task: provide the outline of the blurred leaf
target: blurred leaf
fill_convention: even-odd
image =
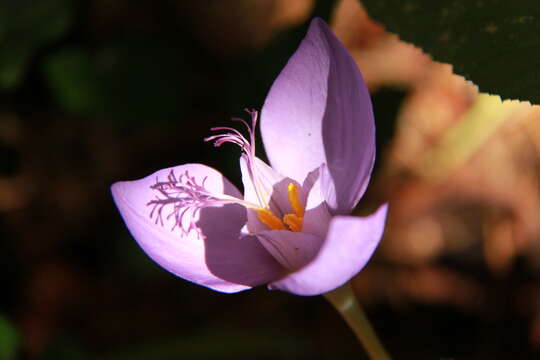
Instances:
[[[66,50],[52,55],[46,60],[44,68],[47,81],[53,93],[61,105],[65,108],[70,111],[85,113],[96,109],[99,104],[100,92],[99,85],[96,78],[95,70],[88,57],[81,50]]]
[[[16,1],[3,1],[0,10],[0,89],[10,90],[18,86],[22,80],[27,67],[33,55],[43,46],[57,39],[65,33],[71,22],[73,8],[71,0],[42,0],[38,1],[28,0],[20,0]]]
[[[0,359],[4,360],[15,359],[16,352],[19,345],[19,337],[16,330],[7,319],[0,315]]]
[[[497,0],[464,1],[448,0],[439,1],[423,0],[362,0],[371,16],[384,24],[389,30],[398,34],[404,40],[421,47],[438,61],[453,64],[455,73],[464,76],[479,85],[480,91],[499,94],[504,98],[528,100],[535,103],[540,103],[540,91],[538,91],[538,81],[540,77],[540,58],[538,54],[540,47],[540,4],[535,0],[519,0],[515,1]]]

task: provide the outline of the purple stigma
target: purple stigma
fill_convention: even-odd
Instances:
[[[206,176],[199,185],[194,177],[190,176],[187,170],[177,178],[172,169],[165,181],[160,181],[156,178],[156,183],[149,187],[157,193],[155,199],[148,202],[146,206],[153,206],[150,214],[150,218],[155,218],[155,223],[164,226],[163,216],[167,221],[174,217],[174,224],[171,230],[172,231],[177,227],[186,235],[193,230],[201,235],[198,228],[195,223],[194,219],[201,208],[211,205],[220,200],[211,194],[205,187]],[[190,220],[188,225],[183,222],[186,217]],[[164,214],[165,208],[170,208],[170,212]]]
[[[225,133],[210,136],[204,139],[204,141],[214,141],[214,146],[218,147],[227,142],[233,143],[239,146],[243,152],[251,156],[255,156],[255,130],[258,116],[258,112],[253,109],[244,109],[251,117],[251,126],[246,120],[235,117],[231,118],[232,121],[237,121],[243,123],[247,129],[249,136],[249,140],[244,137],[241,132],[234,128],[230,127],[214,127],[210,129],[213,131],[225,131]]]

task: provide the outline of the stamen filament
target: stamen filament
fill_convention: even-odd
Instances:
[[[224,194],[220,194],[220,200],[222,200],[224,205],[225,204],[229,204],[233,203],[241,205],[246,208],[253,209],[259,209],[259,205],[243,200],[237,198],[229,195]]]

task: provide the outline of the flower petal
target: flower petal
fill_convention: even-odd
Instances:
[[[306,210],[303,220],[302,232],[318,236],[324,239],[327,233],[329,225],[332,219],[332,217],[327,208],[326,203],[323,202],[316,206],[317,207],[312,207]]]
[[[204,178],[204,187],[210,192],[216,194],[225,194],[237,197],[241,196],[237,189],[216,170],[201,164],[188,164],[161,170],[140,180],[114,183],[111,189],[114,200],[128,228],[142,249],[156,262],[165,269],[178,276],[203,286],[222,292],[237,292],[274,280],[283,274],[284,269],[269,255],[256,239],[240,237],[239,231],[246,221],[245,208],[236,204],[204,208],[192,218],[201,231],[202,237],[194,230],[184,233],[177,228],[173,230],[174,219],[166,219],[168,208],[164,208],[163,225],[157,223],[149,216],[152,208],[146,204],[155,197],[155,192],[149,187],[165,179],[172,170],[177,175],[187,172],[201,184]]]
[[[326,160],[322,136],[322,121],[326,107],[327,87],[330,60],[327,45],[320,27],[320,20],[314,20],[306,36],[283,70],[274,82],[264,103],[261,113],[261,132],[265,149],[271,164],[276,170],[293,178],[300,182],[304,180],[309,172],[320,166]]]
[[[331,222],[327,236],[316,257],[304,267],[269,285],[269,289],[279,289],[299,295],[317,295],[331,291],[347,282],[361,270],[369,260],[378,244],[383,233],[387,210],[387,205],[382,205],[374,214],[363,218],[348,216],[336,216]]]
[[[375,156],[375,134],[374,121],[369,93],[356,64],[347,51],[322,20],[314,19],[305,38],[278,77],[274,83],[265,101],[261,116],[261,131],[266,151],[272,165],[277,171],[301,182],[309,172],[318,167],[323,163],[327,163],[328,171],[323,183],[330,207],[335,214],[345,214],[351,211],[364,193],[368,183]]]
[[[304,182],[303,189],[307,192],[306,207],[303,223],[302,232],[312,234],[325,239],[332,216],[328,210],[326,203],[321,193],[321,183],[319,174],[324,165],[323,163],[320,168],[310,173]]]
[[[311,261],[317,253],[321,245],[322,239],[316,236],[299,232],[293,232],[286,230],[274,230],[272,231],[266,231],[255,234],[261,243],[272,256],[283,266],[289,270],[293,271],[302,267]]]

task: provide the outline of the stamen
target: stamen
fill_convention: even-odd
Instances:
[[[264,209],[258,209],[257,213],[259,220],[273,230],[287,230],[287,229],[281,220],[270,211],[272,210]]]
[[[298,186],[292,183],[289,183],[288,188],[288,198],[291,205],[296,215],[301,218],[303,217],[305,212],[304,208],[300,202],[299,195],[299,191]]]
[[[285,215],[282,220],[273,213],[269,207],[268,200],[271,194],[265,193],[271,189],[263,189],[263,184],[259,179],[259,175],[256,170],[255,145],[255,130],[258,114],[255,110],[244,109],[251,117],[251,124],[244,120],[239,118],[232,118],[232,120],[242,122],[247,129],[249,136],[245,137],[241,132],[236,129],[229,127],[215,127],[210,130],[215,131],[223,131],[223,133],[215,135],[205,138],[205,141],[214,141],[214,145],[218,147],[227,142],[233,143],[239,146],[243,153],[242,157],[246,160],[247,172],[253,185],[259,204],[260,205],[254,207],[250,204],[244,206],[256,209],[259,220],[270,229],[275,230],[290,230],[299,233],[302,229],[305,210],[300,200],[299,191],[299,187],[293,183],[288,184],[288,198],[294,213]]]
[[[291,231],[296,232],[300,232],[302,229],[303,222],[303,218],[298,216],[295,214],[286,214],[283,219],[283,222],[288,226]]]

